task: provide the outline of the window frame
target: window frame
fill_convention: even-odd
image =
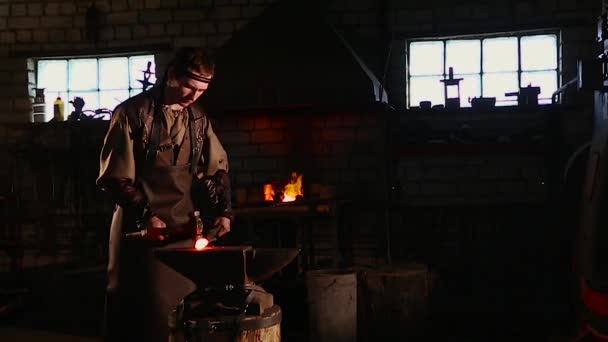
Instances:
[[[139,88],[133,88],[131,82],[131,57],[146,56],[153,56],[153,66],[157,66],[158,55],[156,52],[148,51],[133,51],[129,52],[111,53],[71,55],[42,56],[33,58],[34,66],[34,75],[36,81],[33,88],[39,87],[38,81],[39,73],[39,61],[64,61],[67,63],[66,72],[64,76],[66,86],[64,104],[65,102],[65,117],[67,120],[68,112],[68,103],[69,99],[67,94],[77,92],[96,92],[98,97],[98,101],[100,101],[100,94],[104,91],[128,91],[128,98],[133,97],[132,90],[143,89],[143,85]],[[126,89],[100,89],[100,79],[101,71],[100,60],[110,58],[127,58],[128,83]],[[77,60],[80,59],[95,59],[97,66],[96,70],[97,76],[96,88],[85,90],[78,90],[70,89],[69,85],[70,69],[70,60]],[[115,108],[103,108],[101,103],[97,103],[100,107],[95,109],[104,110],[112,110]],[[50,98],[54,100],[54,96],[45,92],[46,101]],[[52,113],[49,113],[47,107],[46,120],[53,117]],[[152,74],[156,76],[156,70],[151,70]],[[157,83],[159,78],[155,77]],[[51,90],[51,92],[56,92],[56,90]],[[143,78],[143,71],[141,77]]]
[[[480,72],[476,74],[480,76],[480,96],[483,96],[484,89],[483,84],[483,77],[484,73],[493,73],[491,72],[484,72],[483,63],[483,56],[484,52],[483,45],[483,40],[490,38],[508,38],[517,37],[517,54],[518,58],[517,65],[517,74],[518,84],[521,85],[522,73],[527,71],[522,71],[522,62],[521,41],[522,37],[526,37],[540,35],[556,35],[556,69],[538,70],[541,71],[555,70],[557,83],[556,88],[560,87],[562,83],[562,67],[561,63],[562,57],[562,43],[561,30],[557,29],[542,29],[538,30],[530,30],[511,32],[500,32],[481,34],[457,35],[434,37],[425,37],[406,39],[406,68],[405,72],[406,76],[406,109],[418,108],[418,104],[412,107],[411,100],[411,94],[410,87],[412,75],[410,74],[411,44],[417,42],[442,42],[443,48],[443,73],[441,77],[448,78],[447,51],[446,47],[447,41],[464,40],[480,40]],[[432,76],[430,75],[415,75],[418,76]],[[507,105],[503,107],[514,107]]]

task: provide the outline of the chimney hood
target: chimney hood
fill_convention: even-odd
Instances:
[[[316,1],[286,0],[279,1],[269,6],[266,10],[233,36],[216,54],[216,73],[213,82],[202,98],[202,102],[209,111],[219,111],[250,108],[338,105],[353,105],[387,103],[387,95],[378,79],[341,35],[322,18],[320,7]]]

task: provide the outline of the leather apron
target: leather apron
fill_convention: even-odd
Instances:
[[[161,247],[150,241],[124,238],[123,226],[133,223],[126,220],[121,207],[115,211],[111,226],[106,309],[105,341],[167,341],[169,336],[168,325],[168,315],[182,299],[197,288],[192,282],[156,259],[153,254],[156,248],[193,247],[193,227],[191,219],[194,208],[191,195],[193,176],[190,166],[191,138],[190,134],[185,134],[177,156],[171,145],[167,150],[163,148],[170,139],[166,129],[160,129],[158,151],[153,162],[145,167],[138,182],[146,195],[152,211],[166,223],[169,238],[172,242]],[[166,128],[160,120],[161,113],[157,110],[153,125],[161,125]],[[192,113],[188,124],[192,128]]]

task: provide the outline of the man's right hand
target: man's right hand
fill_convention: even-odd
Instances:
[[[163,241],[167,236],[166,230],[166,226],[165,222],[160,219],[159,217],[155,216],[151,216],[144,226],[142,231],[143,237],[149,240],[158,241]]]
[[[165,240],[167,236],[166,229],[166,224],[161,219],[156,216],[151,216],[145,223],[142,228],[139,232],[127,233],[124,237],[131,238],[140,239],[144,239],[152,241],[161,241]]]

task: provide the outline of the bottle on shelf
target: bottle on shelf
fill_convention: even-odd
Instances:
[[[65,120],[64,111],[64,103],[59,94],[58,95],[54,103],[54,119],[57,121],[63,121]]]

